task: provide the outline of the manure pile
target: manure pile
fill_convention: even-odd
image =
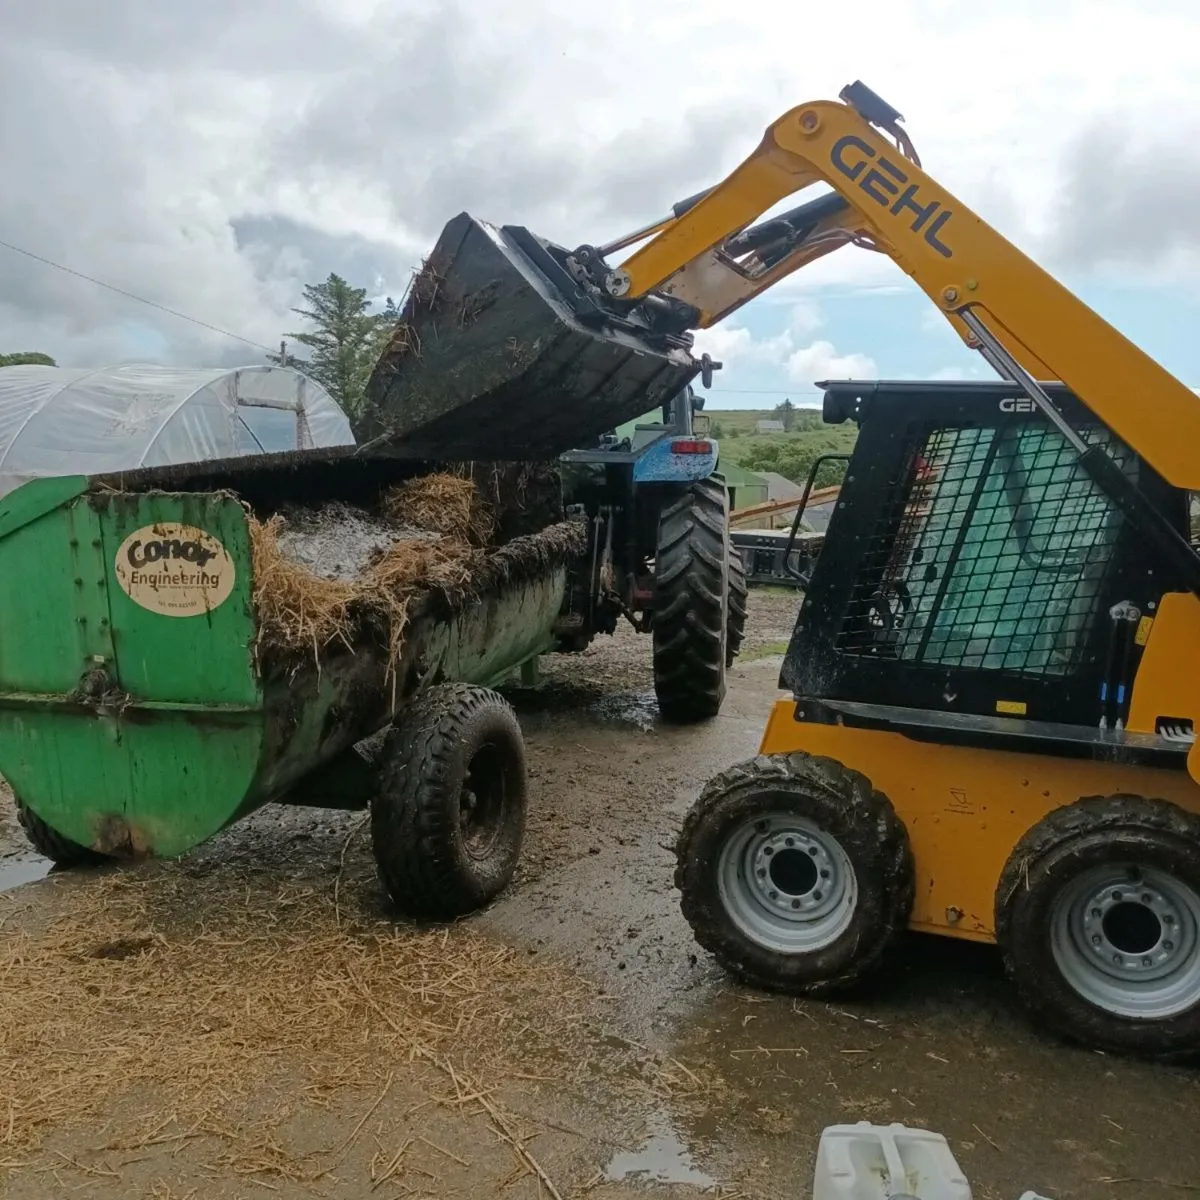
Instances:
[[[376,512],[336,502],[315,507],[289,506],[263,520],[250,516],[254,584],[253,598],[259,625],[257,650],[282,654],[316,653],[336,640],[350,647],[363,618],[382,618],[388,632],[392,662],[399,655],[411,600],[420,589],[459,589],[469,582],[474,567],[484,558],[495,528],[495,516],[471,479],[445,472],[412,479],[389,492]]]

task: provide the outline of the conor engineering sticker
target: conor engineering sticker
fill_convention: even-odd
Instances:
[[[219,541],[204,530],[179,523],[164,522],[144,527],[130,534],[120,546],[115,559],[115,572],[121,588],[137,604],[150,611],[173,617],[191,617],[211,611],[227,600],[233,589],[236,572],[233,560]]]

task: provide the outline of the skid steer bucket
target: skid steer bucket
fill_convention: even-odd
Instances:
[[[563,264],[565,254],[518,227],[493,227],[462,213],[449,223],[409,290],[399,322],[374,371],[354,431],[361,449],[373,454],[403,453],[467,460],[552,458],[572,448],[582,447],[618,425],[663,405],[698,374],[701,365],[690,353],[691,335],[680,329],[679,314],[657,297],[637,306],[601,301],[576,281]]]

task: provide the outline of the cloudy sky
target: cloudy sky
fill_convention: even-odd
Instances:
[[[657,217],[674,201],[718,179],[750,152],[773,119],[804,99],[835,98],[843,84],[860,77],[900,110],[930,172],[1190,385],[1200,385],[1200,9],[1195,0],[1010,0],[984,7],[955,0],[860,0],[852,9],[772,0],[603,0],[441,0],[104,0],[10,0],[0,50],[0,241],[262,345],[277,346],[304,283],[337,271],[375,293],[397,295],[447,219],[464,209],[490,221],[520,223],[566,244],[594,242]],[[925,298],[881,256],[847,248],[780,286],[704,337],[723,362],[709,406],[770,406],[786,396],[811,403],[813,380],[833,376],[966,375],[975,364]],[[65,364],[95,365],[137,357],[199,365],[261,361],[261,349],[127,298],[0,245],[0,352],[41,349]]]

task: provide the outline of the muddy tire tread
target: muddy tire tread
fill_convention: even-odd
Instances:
[[[113,861],[110,857],[75,842],[61,835],[29,809],[20,799],[16,798],[17,818],[29,842],[41,855],[64,869],[103,866]]]
[[[1101,842],[1111,844],[1114,836],[1123,832],[1143,837],[1147,846],[1168,842],[1195,867],[1194,884],[1200,879],[1200,817],[1168,801],[1119,792],[1108,796],[1089,796],[1054,810],[1036,824],[1017,842],[1002,872],[996,888],[994,923],[1006,974],[1033,1021],[1068,1042],[1165,1061],[1194,1056],[1200,1049],[1200,1005],[1165,1022],[1133,1022],[1101,1012],[1073,993],[1064,980],[1060,985],[1048,950],[1043,958],[1030,943],[1035,939],[1023,920],[1019,898],[1040,863],[1069,839],[1077,842],[1076,854]]]
[[[744,639],[748,608],[748,586],[746,580],[744,562],[738,548],[728,538],[729,566],[726,643],[726,666],[730,667],[740,652]]]
[[[891,957],[908,926],[915,894],[915,868],[907,831],[888,798],[874,788],[867,777],[832,758],[797,752],[785,755],[762,755],[732,766],[709,781],[685,818],[676,846],[675,886],[681,894],[681,908],[697,942],[733,976],[766,990],[817,997],[848,993],[879,972]],[[813,815],[836,836],[853,859],[864,853],[870,869],[864,873],[862,858],[855,862],[861,908],[865,903],[873,909],[864,928],[844,934],[837,943],[805,958],[810,961],[799,970],[785,957],[753,946],[722,918],[715,887],[710,892],[703,885],[706,868],[703,846],[714,823],[730,827],[754,811],[753,796],[764,790],[784,791],[815,798]],[[719,851],[719,840],[706,850],[714,860]]]
[[[655,565],[655,597],[653,619],[653,661],[655,690],[661,715],[670,722],[691,723],[713,718],[719,712],[726,693],[727,605],[729,592],[727,494],[723,481],[711,478],[694,483],[661,511]]]
[[[522,732],[511,704],[493,690],[462,684],[439,685],[419,695],[403,713],[389,735],[382,756],[378,794],[371,808],[372,839],[379,876],[396,907],[409,916],[445,919],[461,916],[485,906],[508,885],[517,864],[524,832],[526,796],[526,768]],[[472,878],[464,869],[457,822],[457,751],[463,735],[483,713],[490,713],[492,731],[507,741],[516,763],[512,781],[516,788],[504,857],[489,879]]]

